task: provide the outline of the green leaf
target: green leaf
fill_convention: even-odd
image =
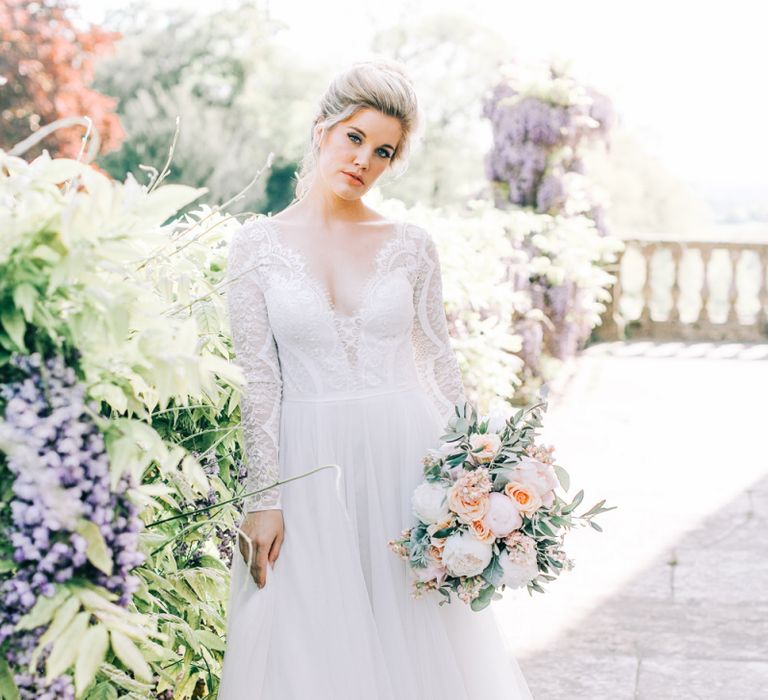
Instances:
[[[589,523],[591,527],[600,532],[604,531],[603,530],[602,527],[598,525],[598,524],[591,520],[590,519]]]
[[[7,662],[4,658],[0,658],[0,697],[3,700],[19,700],[19,692],[14,680],[11,670]]]
[[[40,638],[36,647],[32,654],[30,661],[30,666],[34,667],[37,663],[37,659],[46,645],[53,642],[65,631],[77,612],[79,611],[81,606],[80,601],[76,596],[72,596],[63,603],[56,612],[52,622],[46,631]]]
[[[16,566],[16,563],[9,559],[2,559],[0,562],[0,574],[6,573],[15,570]]]
[[[0,314],[0,321],[8,336],[13,342],[16,347],[23,352],[27,351],[24,341],[24,333],[26,326],[23,316],[14,309],[10,310],[3,310]]]
[[[30,630],[47,623],[51,620],[58,609],[71,595],[70,589],[64,587],[58,587],[56,591],[52,597],[41,596],[37,601],[34,607],[18,621],[15,629],[19,631],[26,630]]]
[[[109,645],[108,633],[105,627],[99,623],[88,629],[81,640],[75,666],[75,675],[74,673],[76,695],[80,697],[93,680],[100,665],[105,660]]]
[[[113,570],[113,564],[108,547],[98,526],[93,522],[82,519],[78,523],[76,531],[85,539],[87,543],[86,554],[90,562],[98,569],[108,575],[111,575]]]
[[[117,700],[118,696],[117,690],[115,688],[109,681],[103,681],[96,685],[89,693],[85,700]]]
[[[138,679],[151,682],[153,678],[151,669],[139,650],[127,636],[114,629],[110,631],[110,639],[112,648],[118,658],[126,667],[132,671]]]
[[[28,283],[21,283],[13,289],[13,298],[15,306],[22,310],[24,317],[27,322],[33,322],[34,305],[38,295],[35,287]]]
[[[439,530],[433,533],[432,537],[437,538],[442,538],[448,536],[456,530],[456,526],[450,526]]]
[[[552,465],[559,481],[562,487],[566,491],[568,491],[570,487],[570,478],[568,472],[562,467],[558,465]]]
[[[217,651],[224,651],[226,647],[225,642],[217,635],[207,630],[200,629],[195,632],[200,643],[212,650]]]
[[[580,490],[569,505],[562,509],[561,513],[566,514],[571,512],[580,504],[583,499],[584,495],[584,491]]]
[[[49,683],[56,677],[67,671],[75,661],[80,648],[80,641],[87,628],[90,614],[86,612],[80,612],[74,618],[66,629],[56,641],[46,662],[46,679]]]
[[[490,585],[481,589],[480,593],[476,598],[471,601],[470,606],[473,611],[480,611],[489,605],[492,597],[495,590],[494,586]]]
[[[504,574],[504,571],[497,556],[494,556],[486,568],[482,573],[482,577],[491,585],[495,587],[499,585]]]

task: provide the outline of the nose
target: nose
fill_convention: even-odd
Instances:
[[[362,168],[367,169],[369,160],[368,152],[363,149],[358,149],[355,154],[355,166]]]

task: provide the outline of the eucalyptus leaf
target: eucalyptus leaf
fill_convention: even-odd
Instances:
[[[479,595],[471,601],[470,606],[473,611],[479,611],[487,607],[490,603],[495,590],[494,586],[490,585],[481,589]]]
[[[570,487],[570,478],[568,472],[562,467],[558,465],[552,465],[556,475],[562,487],[566,491],[568,491]]]

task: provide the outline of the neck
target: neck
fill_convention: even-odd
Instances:
[[[321,182],[315,178],[305,195],[291,208],[300,209],[314,220],[327,224],[337,223],[341,221],[352,222],[368,218],[371,210],[363,203],[362,198],[351,200],[344,199],[338,196]]]

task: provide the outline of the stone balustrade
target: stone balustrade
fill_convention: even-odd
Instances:
[[[764,341],[768,336],[768,282],[765,275],[768,262],[768,242],[724,242],[700,240],[669,240],[660,237],[652,239],[625,239],[625,249],[609,270],[616,276],[611,301],[596,332],[601,339],[610,340],[624,337],[693,340]]]

